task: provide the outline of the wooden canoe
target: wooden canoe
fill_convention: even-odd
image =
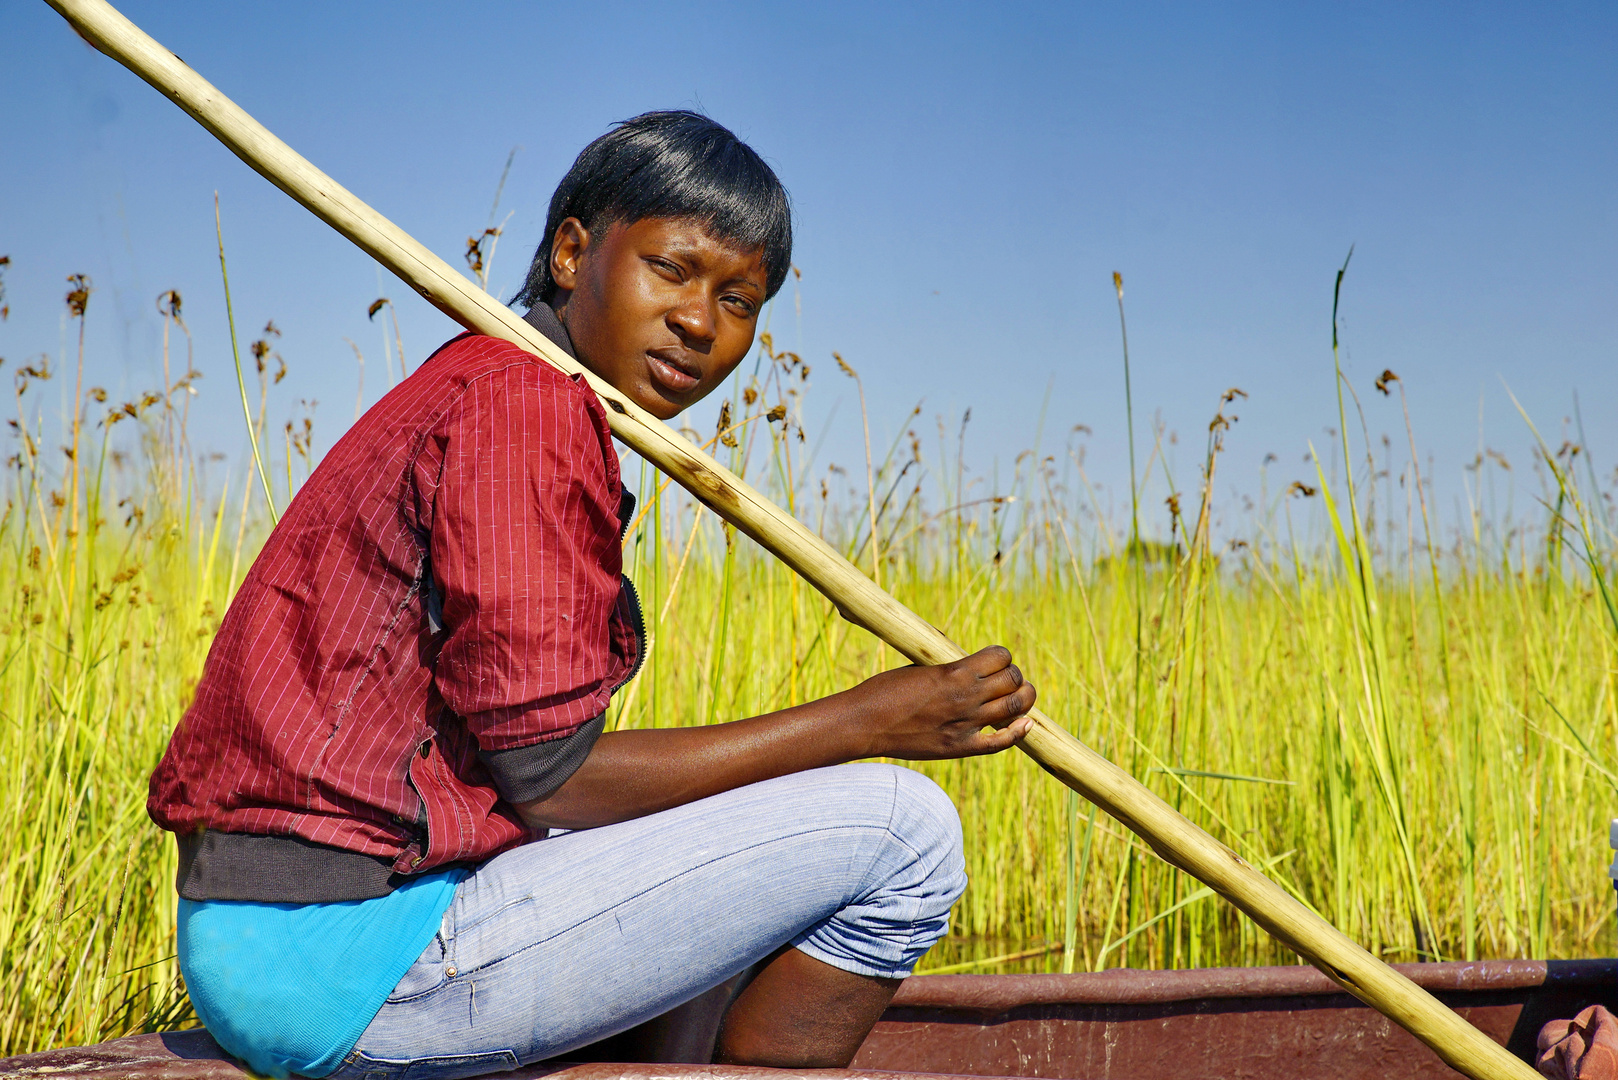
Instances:
[[[925,1075],[1059,1077],[1074,1080],[1222,1080],[1276,1080],[1327,1076],[1351,1080],[1410,1080],[1458,1076],[1406,1032],[1341,991],[1312,967],[1296,967],[1172,971],[1115,970],[1099,974],[920,976],[908,979],[848,1070],[784,1071],[688,1063],[628,1064],[610,1062],[610,1043],[572,1056],[585,1062],[547,1062],[499,1075],[511,1080],[766,1080],[790,1076],[811,1080],[921,1080]],[[1517,1056],[1531,1060],[1540,1026],[1599,1002],[1618,1012],[1618,959],[1578,961],[1501,961],[1398,965],[1401,971]],[[244,1072],[203,1030],[135,1036],[88,1047],[65,1048],[0,1060],[0,1077],[104,1080],[113,1076],[176,1080],[240,1080]],[[717,1011],[698,1000],[680,1014],[681,1049],[669,1056],[697,1062],[711,1049]]]

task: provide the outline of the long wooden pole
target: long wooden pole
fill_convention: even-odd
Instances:
[[[94,46],[121,63],[177,104],[256,171],[379,261],[436,307],[469,330],[511,341],[568,374],[582,374],[604,403],[614,435],[687,488],[695,497],[786,563],[832,601],[845,619],[871,631],[916,663],[943,664],[963,657],[966,651],[892,597],[784,510],[569,357],[525,321],[308,162],[103,0],[46,0]],[[1020,745],[1039,765],[1142,837],[1163,859],[1204,882],[1350,992],[1415,1035],[1455,1069],[1477,1080],[1534,1079],[1537,1073],[1399,973],[1380,962],[1130,776],[1036,710],[1032,728]]]

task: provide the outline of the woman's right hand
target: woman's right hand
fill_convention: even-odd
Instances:
[[[1026,716],[1038,697],[1034,686],[1025,680],[1006,647],[991,646],[954,662],[935,666],[913,666],[882,672],[840,695],[851,698],[848,719],[857,728],[853,736],[866,748],[860,756],[880,756],[909,760],[930,760],[992,754],[1007,749],[1025,735],[1032,722]]]

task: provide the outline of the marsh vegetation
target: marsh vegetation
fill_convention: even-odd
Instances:
[[[1214,505],[1223,442],[1242,392],[1212,402],[1199,483],[1180,491],[1164,466],[1164,431],[1143,424],[1132,514],[1112,516],[1085,474],[1085,431],[1050,422],[1000,482],[971,468],[968,419],[910,415],[895,441],[845,470],[814,463],[802,423],[810,366],[766,336],[737,378],[716,430],[689,434],[825,535],[879,582],[967,647],[1003,641],[1037,682],[1047,710],[1375,953],[1389,960],[1610,954],[1615,944],[1604,826],[1618,807],[1618,722],[1613,679],[1618,620],[1606,583],[1614,552],[1607,496],[1575,430],[1542,443],[1535,462],[1483,457],[1465,477],[1469,494],[1508,478],[1539,499],[1522,515],[1491,517],[1476,497],[1460,520],[1439,520],[1395,374],[1320,403],[1338,438],[1303,482],[1239,478],[1258,492],[1247,506]],[[206,389],[194,369],[179,296],[162,295],[164,385],[127,403],[83,383],[82,328],[96,313],[90,282],[73,280],[66,301],[79,352],[4,365],[15,389],[0,540],[0,826],[7,836],[0,890],[0,1055],[192,1023],[174,960],[174,846],[145,816],[146,779],[188,701],[218,622],[270,521],[318,459],[303,413],[276,430],[263,402],[283,373],[272,324],[246,350],[242,396],[261,464],[199,455],[187,434],[192,401],[236,407],[220,357],[208,356]],[[946,939],[921,970],[1036,971],[1295,963],[1293,955],[1014,751],[994,758],[919,764],[954,796],[964,820],[971,884]],[[655,472],[627,463],[641,506],[624,558],[642,593],[653,644],[644,673],[613,701],[611,725],[700,724],[761,712],[837,690],[900,659]],[[69,381],[65,421],[47,414],[40,388]],[[820,380],[859,378],[840,358],[817,366]]]

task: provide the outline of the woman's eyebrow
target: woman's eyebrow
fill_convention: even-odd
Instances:
[[[762,290],[764,274],[755,274],[749,270],[732,275],[724,281],[725,286],[736,285],[745,285]]]

